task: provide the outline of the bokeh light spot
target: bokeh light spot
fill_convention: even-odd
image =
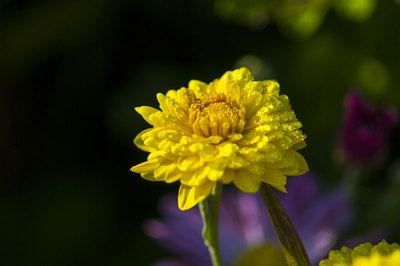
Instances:
[[[337,10],[339,14],[358,22],[362,22],[368,19],[372,14],[376,7],[376,0],[354,0],[350,1],[346,0],[339,0],[341,1],[337,1]]]
[[[235,68],[246,67],[250,69],[256,79],[267,79],[272,77],[274,72],[272,66],[265,60],[264,60],[258,56],[249,54],[248,54],[241,57],[235,62],[234,66]]]
[[[358,70],[358,80],[361,86],[368,92],[372,94],[377,95],[382,94],[387,89],[389,81],[389,74],[387,68],[380,62],[374,59],[366,59],[360,66]]]

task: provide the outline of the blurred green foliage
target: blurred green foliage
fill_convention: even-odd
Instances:
[[[344,17],[353,21],[359,22],[363,22],[369,18],[375,9],[377,2],[376,0],[354,0],[352,1],[342,0],[252,0],[248,1],[242,0],[216,0],[215,5],[216,12],[223,18],[254,29],[265,27],[269,22],[275,23],[281,28],[283,32],[292,37],[299,38],[309,38],[320,27],[330,9],[334,9],[340,17]]]
[[[348,88],[359,87],[374,103],[400,105],[400,62],[398,26],[400,22],[398,1],[280,1],[186,0],[160,1],[119,0],[27,1],[1,1],[0,7],[0,163],[2,172],[0,182],[1,230],[0,265],[148,265],[157,258],[167,254],[145,236],[141,227],[144,219],[157,216],[157,201],[164,192],[176,190],[177,186],[151,183],[128,171],[131,166],[145,159],[146,154],[133,147],[132,138],[147,125],[134,110],[135,106],[146,105],[157,106],[155,94],[187,85],[191,78],[207,82],[238,66],[248,66],[259,79],[279,79],[283,93],[288,94],[296,114],[303,123],[308,145],[303,154],[326,187],[342,183],[344,169],[336,162],[333,153],[342,114],[342,100]],[[399,162],[400,139],[397,131],[392,141],[391,151],[384,165],[361,180],[354,200],[357,206],[354,221],[347,235],[357,235],[377,226],[388,226],[393,241],[400,241],[398,207],[400,203]],[[256,27],[247,27],[249,16],[256,19]],[[262,19],[268,19],[268,24],[261,25]]]

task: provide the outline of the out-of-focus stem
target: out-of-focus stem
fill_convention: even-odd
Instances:
[[[279,240],[289,266],[312,266],[302,243],[297,233],[288,216],[275,195],[273,189],[270,185],[263,183],[261,187],[261,192],[271,220]]]

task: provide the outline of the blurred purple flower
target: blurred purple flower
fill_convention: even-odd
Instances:
[[[278,195],[280,201],[287,212],[300,236],[314,266],[322,258],[327,256],[328,252],[334,245],[339,234],[347,223],[351,212],[347,197],[343,191],[339,189],[323,195],[319,194],[316,184],[311,175],[305,175],[290,178],[287,187],[288,193]],[[221,201],[219,227],[219,240],[223,265],[233,265],[235,261],[249,249],[265,244],[280,245],[267,215],[265,206],[259,194],[248,194],[226,188],[223,192]],[[198,266],[211,265],[208,252],[203,243],[201,234],[202,228],[202,221],[199,213],[196,208],[183,212],[179,211],[176,206],[176,195],[166,195],[160,202],[160,211],[163,218],[151,220],[145,223],[145,232],[163,247],[179,256],[179,259],[167,259],[161,260],[154,264],[158,266]]]
[[[353,167],[362,168],[379,164],[384,159],[387,152],[390,137],[396,124],[397,118],[397,111],[394,106],[379,110],[374,106],[363,98],[361,92],[356,90],[352,90],[345,96],[344,109],[344,115],[340,138],[340,160],[346,164]]]

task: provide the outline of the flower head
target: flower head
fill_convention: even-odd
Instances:
[[[262,265],[280,266],[285,257],[280,252],[279,243],[272,225],[265,210],[265,206],[260,194],[248,194],[240,193],[236,190],[231,190],[227,187],[222,194],[219,219],[219,240],[223,265],[232,266],[251,265],[255,266]],[[313,176],[309,174],[292,178],[288,183],[288,190],[294,192],[286,194],[279,193],[279,199],[297,230],[301,238],[313,264],[316,265],[320,259],[327,256],[329,250],[333,248],[340,234],[348,223],[350,218],[351,208],[345,192],[339,188],[327,193],[321,194]],[[153,265],[162,266],[174,266],[211,265],[209,257],[201,236],[202,222],[198,209],[194,208],[184,213],[179,212],[172,195],[165,195],[160,202],[161,219],[153,219],[145,223],[145,232],[168,250],[178,255],[177,259],[163,259]]]
[[[388,140],[391,135],[397,120],[397,112],[392,106],[383,110],[379,110],[363,99],[359,91],[352,91],[345,97],[345,109],[344,118],[340,140],[340,145],[341,159],[347,164],[356,167],[363,167],[379,163],[384,157],[388,144]]]
[[[339,250],[330,251],[329,258],[324,260],[320,261],[320,266],[400,266],[400,245],[396,243],[390,245],[384,240],[374,246],[370,243],[365,243],[358,246],[353,249],[351,249],[344,247]]]
[[[160,93],[157,96],[161,110],[146,106],[135,108],[152,127],[139,133],[134,142],[140,149],[149,152],[148,160],[131,168],[133,172],[140,173],[143,178],[153,181],[163,181],[169,183],[177,181],[181,182],[178,198],[178,205],[181,210],[189,209],[208,196],[217,181],[226,184],[233,182],[241,191],[255,193],[259,188],[262,181],[281,191],[285,191],[286,176],[303,174],[309,170],[307,164],[297,150],[305,147],[305,136],[300,129],[302,125],[291,108],[287,95],[279,95],[279,85],[275,80],[255,81],[249,69],[241,68],[236,70],[227,72],[220,78],[208,84],[195,80],[190,81],[188,87],[169,91],[164,95]]]

